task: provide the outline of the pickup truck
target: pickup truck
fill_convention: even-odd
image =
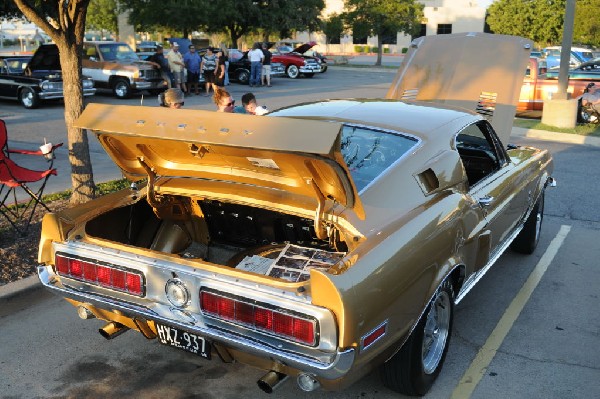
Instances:
[[[161,77],[161,73],[149,62],[140,60],[134,51],[126,43],[107,41],[86,41],[83,46],[83,73],[93,78],[96,88],[110,89],[117,98],[129,98],[134,91],[148,90],[152,94],[158,94],[167,88],[167,82]]]
[[[532,57],[529,61],[519,99],[517,112],[538,111],[543,110],[543,101],[552,99],[554,95],[558,90],[558,70],[548,70],[546,61],[542,59]],[[582,95],[587,84],[593,81],[600,81],[600,74],[596,72],[588,72],[581,70],[570,70],[569,75],[568,93],[572,99]]]

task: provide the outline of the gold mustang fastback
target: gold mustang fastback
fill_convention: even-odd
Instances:
[[[73,303],[82,319],[99,318],[108,322],[99,332],[108,340],[130,329],[166,345],[182,349],[204,358],[238,361],[267,371],[257,384],[267,392],[292,375],[302,390],[343,388],[380,366],[385,385],[401,393],[422,395],[429,389],[442,367],[450,339],[454,307],[508,247],[531,254],[539,241],[546,187],[552,184],[552,158],[546,150],[503,145],[493,126],[499,114],[512,118],[507,110],[517,105],[520,83],[500,85],[483,80],[471,103],[459,89],[460,74],[453,73],[440,92],[427,87],[446,69],[418,53],[439,39],[445,51],[465,52],[493,35],[470,34],[418,39],[409,52],[387,99],[317,101],[281,109],[263,117],[192,110],[89,104],[75,125],[93,131],[111,157],[133,183],[130,188],[44,217],[39,254],[39,277],[45,286]],[[527,41],[513,37],[492,36],[510,50],[500,52],[520,78],[528,58]],[[422,86],[426,101],[393,99],[411,74],[411,61],[430,60],[417,70],[422,76],[410,84],[416,94]],[[497,58],[501,45],[490,45],[490,55],[483,58]],[[448,105],[454,99],[474,111]],[[506,77],[508,67],[492,71]],[[501,90],[517,86],[506,98]]]

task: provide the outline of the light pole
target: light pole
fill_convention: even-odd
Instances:
[[[569,65],[573,35],[575,8],[575,0],[566,0],[565,14],[563,26],[563,37],[561,49],[561,53],[559,77],[557,92],[552,99],[544,101],[541,123],[548,125],[563,128],[574,128],[577,121],[577,99],[568,99],[568,81]]]

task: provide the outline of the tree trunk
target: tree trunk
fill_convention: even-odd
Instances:
[[[94,198],[95,190],[87,134],[84,130],[73,127],[73,122],[81,115],[83,108],[83,93],[81,80],[82,72],[81,54],[84,37],[87,8],[90,0],[76,0],[52,2],[43,2],[55,12],[55,17],[51,20],[38,2],[31,2],[23,0],[14,0],[15,4],[24,15],[51,37],[58,47],[62,72],[65,113],[65,122],[67,131],[69,158],[71,166],[72,190],[71,203],[75,204],[86,202]],[[33,7],[31,3],[36,3]]]
[[[376,66],[381,66],[382,64],[383,42],[382,44],[382,35],[380,34],[377,39],[378,48],[377,55],[377,59],[375,65]]]
[[[65,115],[65,119],[67,130],[69,158],[71,166],[71,175],[73,191],[71,198],[71,203],[84,203],[95,197],[95,187],[89,149],[87,131],[73,126],[74,121],[81,115],[83,108],[83,93],[81,79],[81,59],[78,53],[79,46],[59,44],[60,61],[62,66]]]

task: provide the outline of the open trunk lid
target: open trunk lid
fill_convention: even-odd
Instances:
[[[386,96],[390,99],[411,99],[452,105],[478,112],[488,119],[504,143],[508,142],[530,53],[533,43],[529,40],[521,37],[481,33],[460,33],[454,34],[421,37],[413,41]]]
[[[354,211],[359,218],[364,218],[363,208],[340,150],[341,124],[279,117],[267,117],[194,110],[174,110],[165,108],[134,106],[115,106],[100,104],[89,104],[76,122],[74,126],[92,130],[115,163],[120,167],[127,178],[133,181],[148,177],[153,189],[170,188],[181,191],[187,179],[231,185],[231,190],[281,192],[277,201],[293,203],[300,196],[313,198],[320,213],[330,210],[334,202]]]

